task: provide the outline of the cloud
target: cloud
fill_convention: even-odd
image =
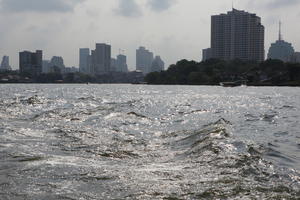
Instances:
[[[169,9],[172,5],[176,3],[176,0],[148,0],[148,4],[153,11],[161,12],[162,11]]]
[[[142,15],[141,7],[137,4],[136,0],[119,0],[118,7],[119,8],[115,9],[116,13],[119,15],[127,17],[137,17]]]
[[[299,0],[272,0],[266,4],[266,7],[273,8],[279,8],[285,6],[290,6],[295,5],[300,3]]]
[[[2,0],[0,3],[1,9],[2,11],[13,12],[68,12],[73,11],[74,7],[79,3],[83,1],[84,0]]]
[[[258,0],[248,0],[247,5],[253,8],[274,9],[276,9],[285,7],[289,7],[294,6],[298,4],[300,4],[300,1],[298,0],[268,0],[264,1]]]

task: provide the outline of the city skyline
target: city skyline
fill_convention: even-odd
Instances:
[[[78,66],[78,49],[82,47],[92,48],[94,43],[101,42],[111,44],[113,57],[118,54],[118,48],[124,49],[130,71],[135,69],[135,50],[140,46],[145,46],[160,55],[166,63],[166,67],[183,58],[201,61],[201,50],[210,46],[210,19],[212,15],[226,12],[231,9],[231,1],[224,1],[220,2],[213,0],[208,3],[193,0],[187,1],[179,0],[175,1],[169,0],[156,1],[152,0],[142,0],[138,1],[130,0],[125,1],[119,0],[104,1],[86,0],[81,1],[73,0],[68,1],[62,0],[52,0],[44,6],[36,0],[28,0],[28,4],[32,3],[36,6],[19,5],[19,1],[13,0],[5,0],[0,3],[2,11],[2,18],[0,22],[3,32],[1,39],[0,56],[9,55],[11,64],[14,69],[18,69],[18,51],[42,49],[44,53],[44,59],[49,59],[54,55],[58,55],[64,58],[66,66]],[[259,15],[266,29],[265,52],[278,37],[278,21],[282,20],[284,39],[292,43],[295,49],[300,49],[300,40],[297,36],[299,31],[294,25],[300,15],[298,9],[300,4],[295,1],[246,1],[233,3],[235,8]]]

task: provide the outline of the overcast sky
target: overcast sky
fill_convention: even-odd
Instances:
[[[11,64],[14,68],[18,68],[18,52],[24,50],[31,50],[42,49],[44,53],[44,59],[49,59],[54,55],[63,57],[67,66],[78,66],[78,52],[81,47],[95,48],[95,42],[112,44],[112,57],[118,55],[119,49],[123,49],[128,58],[130,69],[135,69],[135,49],[140,46],[144,46],[152,51],[157,55],[160,55],[167,65],[174,63],[183,58],[200,61],[202,49],[210,46],[210,16],[231,10],[233,0],[211,0],[207,1],[201,0],[0,0],[0,56],[9,55]],[[234,0],[235,9],[245,10],[256,14],[262,18],[262,22],[266,29],[265,51],[267,52],[271,42],[275,41],[278,37],[278,20],[283,21],[283,36],[286,41],[291,42],[296,50],[300,52],[300,0]]]

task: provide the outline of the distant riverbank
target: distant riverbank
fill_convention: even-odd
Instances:
[[[90,75],[78,72],[74,73],[67,73],[63,74],[59,73],[44,73],[34,76],[30,74],[21,74],[16,71],[9,71],[5,72],[0,72],[0,83],[17,83],[24,84],[28,83],[47,84],[47,83],[54,84],[73,84],[71,83],[79,84],[96,83],[100,84],[105,83],[105,84],[126,83],[139,83],[144,81],[144,75],[140,72],[136,71],[128,72],[111,72],[106,74],[100,75]]]
[[[229,82],[246,81],[248,86],[300,86],[300,63],[285,63],[279,60],[268,60],[261,63],[249,62],[245,62],[240,60],[226,61],[213,59],[198,63],[194,61],[182,60],[171,66],[165,71],[149,73],[145,78],[145,80],[148,84],[185,85],[218,85],[222,82]]]
[[[285,63],[279,60],[268,60],[260,63],[250,62],[245,62],[240,60],[226,61],[211,59],[203,62],[199,62],[184,60],[179,61],[175,64],[170,66],[166,71],[156,72],[150,73],[145,76],[140,72],[136,71],[125,73],[112,72],[104,75],[89,75],[81,73],[76,73],[60,74],[56,73],[42,74],[34,77],[24,74],[20,74],[16,71],[4,72],[0,73],[0,84],[9,83],[19,83],[21,84],[30,83],[70,84],[85,84],[89,83],[104,84],[138,84],[161,85],[200,85],[215,86],[220,85],[221,82],[242,82],[249,86],[300,86],[300,63]]]

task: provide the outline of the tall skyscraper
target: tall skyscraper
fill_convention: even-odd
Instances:
[[[144,75],[145,74],[149,73],[151,70],[153,59],[153,53],[148,50],[144,47],[138,47],[140,48],[136,50],[136,69],[142,71]]]
[[[91,73],[99,75],[99,74],[103,74],[107,73],[111,71],[110,66],[111,68],[111,46],[103,43],[97,43],[96,45],[96,49],[94,50],[92,50],[91,61]]]
[[[42,73],[46,73],[45,74],[52,72],[50,70],[50,60],[43,60],[42,63]]]
[[[163,60],[162,60],[160,56],[156,56],[152,63],[151,71],[149,72],[160,72],[164,70],[164,66],[165,64]]]
[[[20,73],[25,74],[31,75],[32,76],[36,76],[42,73],[42,61],[43,53],[41,50],[37,50],[35,53],[27,51],[20,52],[19,55],[19,65]]]
[[[287,42],[282,39],[281,28],[281,21],[279,24],[279,35],[278,40],[274,43],[272,43],[268,53],[268,59],[278,59],[284,61],[282,62],[287,62],[291,61],[293,54],[294,56],[294,52],[295,52],[293,47],[292,44]]]
[[[80,48],[79,53],[79,71],[82,73],[87,73],[88,75],[89,71],[89,63],[90,49],[88,48]]]
[[[261,18],[253,14],[243,11],[234,9],[226,14],[215,15],[211,17],[211,41],[212,57],[227,60],[239,59],[247,61],[256,61],[260,62],[264,60],[264,27],[261,23]]]
[[[3,56],[2,63],[1,61],[0,71],[8,71],[12,70],[9,64],[9,56]]]
[[[120,54],[116,57],[118,58],[112,58],[111,61],[111,71],[116,72],[128,72],[127,59],[128,58],[124,55]]]
[[[53,56],[51,60],[49,65],[50,67],[50,71],[52,72],[61,73],[61,74],[65,73],[65,67],[63,58],[59,56]]]
[[[124,55],[120,54],[117,56],[116,67],[117,65],[117,70],[121,72],[128,72],[127,59],[128,58]]]
[[[111,67],[110,68],[112,72],[118,72],[117,65],[117,59],[115,58],[111,58]]]

